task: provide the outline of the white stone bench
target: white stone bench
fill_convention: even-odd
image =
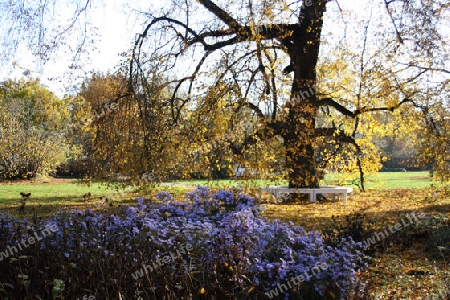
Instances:
[[[284,187],[270,186],[272,187],[265,188],[261,188],[262,193],[263,192],[267,192],[273,194],[276,199],[278,200],[281,195],[284,194],[289,194],[293,193],[302,194],[308,194],[310,202],[315,202],[315,197],[314,190],[312,189],[300,189]]]
[[[351,199],[353,195],[353,188],[349,187],[329,186],[325,186],[315,189],[315,194],[314,201],[316,198],[317,194],[321,194],[326,195],[331,194],[332,200],[333,201],[335,201],[336,197],[338,194],[338,198],[341,193],[343,197],[343,201],[347,201],[349,195]]]
[[[234,169],[234,174],[235,178],[239,177],[243,177],[246,171],[246,168],[240,167],[238,167]]]
[[[277,201],[282,194],[308,194],[310,202],[316,202],[316,198],[318,194],[329,195],[331,193],[332,201],[336,201],[336,195],[343,195],[343,201],[347,201],[349,195],[351,199],[353,195],[353,188],[349,187],[329,186],[325,186],[317,188],[310,189],[304,188],[292,188],[277,186],[270,186],[266,188],[261,188],[261,192],[265,192],[273,194]]]

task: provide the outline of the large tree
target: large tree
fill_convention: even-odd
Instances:
[[[172,82],[174,91],[170,102],[174,124],[187,108],[203,109],[225,99],[233,114],[242,109],[251,109],[261,125],[239,146],[232,147],[236,154],[258,140],[278,136],[283,137],[290,187],[318,187],[319,179],[316,164],[316,142],[318,138],[328,136],[353,146],[356,152],[363,151],[357,140],[364,114],[391,112],[403,106],[422,109],[423,94],[420,90],[425,83],[417,81],[427,75],[433,77],[436,72],[446,73],[443,53],[449,49],[445,45],[442,52],[441,30],[446,24],[442,19],[448,12],[448,5],[437,1],[366,1],[370,14],[366,17],[365,9],[352,9],[362,16],[360,20],[351,20],[351,14],[342,9],[337,1],[243,1],[175,0],[166,9],[156,14],[152,13],[145,29],[137,36],[130,63],[130,78],[137,83],[143,71],[156,62],[177,79]],[[332,84],[322,88],[324,97],[319,97],[316,70],[321,53],[330,54],[330,49],[353,52],[357,62],[353,75],[357,86],[350,82],[351,87],[339,86],[341,97],[334,91],[330,91]],[[340,36],[346,43],[333,39],[336,29],[329,28],[332,37],[325,37],[323,30],[325,17],[330,19],[329,25],[335,24],[350,32],[360,33],[353,26],[363,29],[361,38]],[[332,113],[341,123],[329,122],[327,127],[317,123],[319,114],[325,110]],[[327,7],[333,13],[349,19],[348,23],[342,21],[335,15],[326,16]],[[342,82],[337,74],[330,73],[330,81]],[[357,159],[362,176],[361,155]],[[324,42],[328,51],[319,51]],[[444,86],[449,81],[444,79],[439,83]],[[375,13],[382,13],[380,17],[374,18]],[[385,26],[381,31],[375,27]],[[350,122],[350,131],[345,125]],[[341,95],[347,91],[347,98]]]
[[[136,8],[137,20],[143,23],[143,30],[137,36],[129,57],[129,84],[126,93],[147,103],[147,97],[135,97],[149,94],[146,90],[149,76],[155,69],[171,80],[160,87],[173,92],[169,98],[160,100],[169,108],[167,130],[186,133],[198,143],[209,137],[215,142],[221,139],[209,135],[211,131],[208,126],[217,111],[224,111],[228,119],[225,123],[234,128],[233,120],[238,120],[243,110],[252,112],[257,124],[252,120],[253,135],[246,131],[245,138],[225,139],[236,156],[245,156],[246,149],[259,141],[281,136],[284,146],[290,187],[317,187],[320,177],[317,171],[317,160],[324,157],[322,149],[334,153],[330,141],[334,139],[334,147],[356,154],[354,163],[361,174],[362,185],[364,171],[370,163],[367,149],[374,149],[371,138],[383,132],[373,128],[383,116],[399,109],[428,114],[430,105],[441,103],[449,81],[448,48],[446,42],[450,6],[443,0],[410,1],[406,0],[380,0],[344,1],[309,0],[301,1],[170,0],[157,9]],[[3,20],[14,20],[5,38],[18,41],[14,34],[38,30],[36,45],[30,45],[40,57],[44,57],[46,47],[53,49],[63,35],[77,27],[72,25],[83,20],[90,8],[90,1],[71,1],[78,4],[69,25],[60,27],[53,39],[39,20],[49,20],[49,5],[60,3],[55,0],[43,2],[33,9],[32,4],[19,1],[15,4],[5,3]],[[82,37],[75,53],[82,53],[83,42],[90,39]]]

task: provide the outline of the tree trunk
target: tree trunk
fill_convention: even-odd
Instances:
[[[289,114],[287,122],[287,130],[284,135],[286,151],[286,159],[289,176],[289,187],[294,188],[298,187],[309,188],[315,188],[319,186],[319,177],[317,173],[314,153],[316,132],[315,127],[316,116],[318,108],[315,90],[316,78],[316,74],[315,70],[319,54],[320,38],[323,22],[323,14],[325,10],[326,1],[319,1],[313,1],[312,5],[304,6],[299,17],[299,28],[295,30],[289,51],[292,68],[294,72],[294,78],[291,91],[291,97]]]
[[[289,173],[289,187],[294,188],[299,187],[314,188],[319,186],[319,180],[317,176],[314,151],[315,131],[315,127],[316,107],[307,100],[300,105],[298,104],[291,107],[288,122],[288,131],[285,136],[286,158],[287,166]]]

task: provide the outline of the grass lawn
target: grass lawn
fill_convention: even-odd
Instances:
[[[92,206],[99,202],[99,197],[105,197],[116,192],[107,188],[103,185],[97,184],[93,184],[90,186],[83,184],[77,184],[77,180],[63,179],[49,179],[51,180],[38,182],[26,181],[7,183],[0,183],[0,210],[6,210],[14,215],[18,216],[18,208],[23,200],[19,193],[32,193],[26,202],[26,214],[37,211],[43,215],[63,209],[68,208],[78,208],[88,206]],[[82,196],[89,192],[93,195],[88,200]]]
[[[429,172],[425,171],[426,172],[380,172],[375,176],[371,176],[367,178],[368,183],[366,188],[398,189],[411,188],[415,188],[419,189],[428,188],[432,182],[429,176]]]
[[[115,200],[127,203],[133,200],[136,193],[117,191],[100,184],[93,184],[89,186],[84,184],[77,184],[77,180],[65,179],[48,179],[50,180],[37,182],[25,181],[0,184],[0,209],[5,209],[14,214],[18,212],[17,210],[21,203],[21,199],[20,192],[31,193],[31,197],[27,201],[27,205],[28,211],[38,208],[41,213],[48,213],[63,208],[70,208],[90,206],[97,206],[102,202],[99,198],[109,197]],[[245,188],[255,188],[272,185],[287,185],[287,181],[280,180],[276,181],[248,179],[249,180],[191,180],[177,181],[163,184],[154,188],[148,188],[145,194],[153,194],[158,191],[165,190],[177,196],[183,196],[185,191],[196,185],[206,185],[213,189],[225,188],[229,188],[241,186]],[[366,188],[373,189],[420,189],[429,188],[432,183],[429,178],[428,172],[381,172],[374,176],[367,178]],[[351,186],[351,180],[345,181],[341,175],[337,174],[327,174],[322,184],[326,185],[339,184]],[[83,198],[83,195],[90,192],[92,196],[88,199]]]
[[[429,188],[432,183],[430,179],[428,171],[421,171],[417,172],[380,172],[373,176],[367,176],[365,187],[371,189],[388,189],[411,188],[419,188],[417,189]],[[173,181],[172,184],[187,185],[206,185],[215,188],[219,188],[236,187],[240,185],[244,187],[258,187],[276,185],[286,185],[288,184],[286,180],[281,180],[273,181],[269,180],[247,179],[247,180],[240,179],[236,180],[185,180]],[[323,185],[341,185],[352,186],[352,180],[350,179],[348,174],[326,174],[324,179],[322,182]],[[360,175],[353,175],[355,178]]]

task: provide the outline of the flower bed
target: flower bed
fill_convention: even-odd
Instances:
[[[0,297],[21,298],[32,296],[44,299],[77,299],[89,294],[101,299],[180,299],[199,299],[203,297],[219,299],[266,299],[270,298],[315,299],[333,298],[350,299],[361,287],[356,273],[365,265],[363,260],[362,245],[348,239],[335,246],[326,245],[318,232],[307,232],[300,227],[285,223],[267,221],[259,215],[260,211],[253,199],[242,193],[223,190],[213,194],[208,188],[199,186],[194,192],[188,193],[184,202],[176,202],[167,192],[161,192],[157,196],[161,203],[155,204],[140,198],[134,206],[120,208],[114,214],[106,215],[91,210],[81,211],[61,212],[37,224],[0,214]],[[34,236],[42,237],[24,248],[22,242]],[[48,227],[54,230],[44,236],[42,231]]]

